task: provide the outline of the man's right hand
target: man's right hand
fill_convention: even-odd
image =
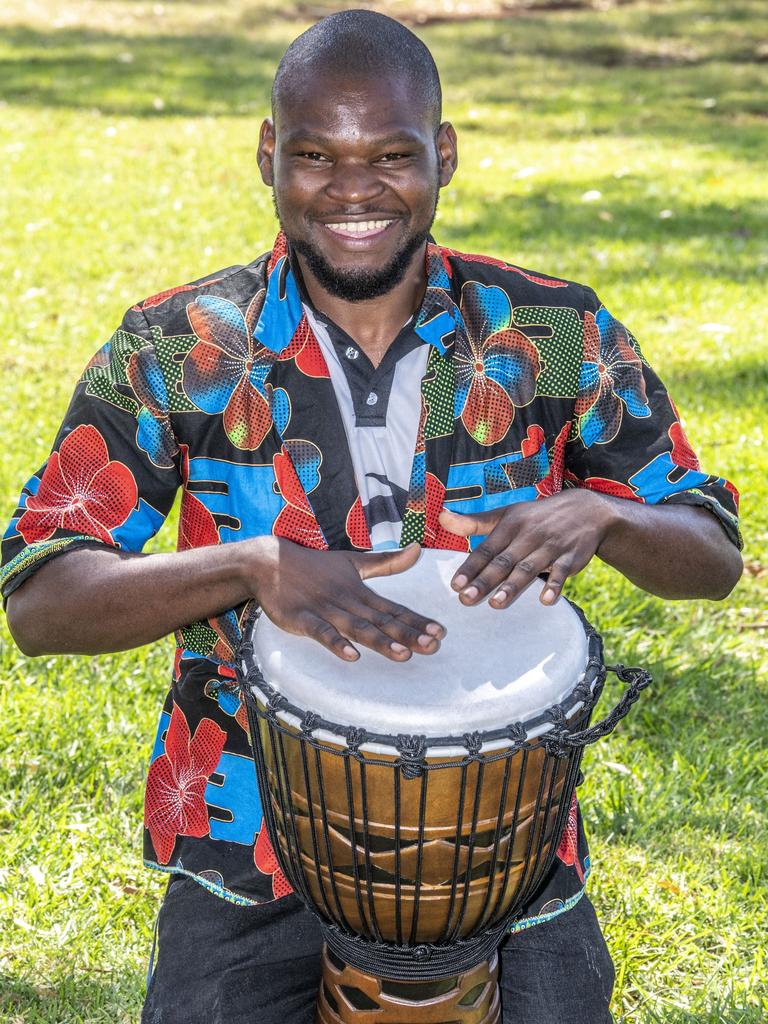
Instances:
[[[394,661],[407,661],[413,653],[432,654],[438,650],[445,630],[439,623],[378,595],[362,582],[367,578],[403,572],[417,561],[421,549],[416,543],[400,550],[371,553],[313,550],[276,537],[262,537],[253,541],[253,568],[249,571],[254,595],[271,620],[286,631],[312,638],[343,660],[352,662],[360,657],[354,643],[361,644]]]
[[[122,552],[106,546],[76,548],[45,563],[8,598],[8,621],[17,644],[25,654],[73,653],[96,654],[127,649],[154,641],[187,624],[216,616],[254,597],[272,620],[287,631],[312,637],[342,659],[351,662],[360,656],[353,644],[362,644],[394,661],[407,661],[413,652],[431,654],[438,650],[445,630],[433,620],[375,594],[361,582],[368,577],[401,572],[413,565],[420,553],[417,544],[401,550],[372,553],[312,550],[271,535],[231,543],[149,555]]]

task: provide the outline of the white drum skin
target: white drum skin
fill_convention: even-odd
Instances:
[[[541,582],[536,580],[506,609],[493,609],[486,601],[474,607],[463,606],[449,582],[467,556],[455,552],[424,549],[417,563],[404,573],[367,579],[365,585],[387,598],[442,623],[448,631],[437,654],[412,656],[406,663],[393,662],[358,644],[361,658],[352,664],[341,660],[313,640],[284,632],[262,613],[254,634],[254,657],[266,681],[294,705],[344,726],[359,726],[373,732],[395,736],[415,733],[443,737],[493,729],[510,722],[528,719],[563,701],[583,678],[588,658],[588,641],[583,624],[574,609],[562,598],[550,607],[540,603]]]

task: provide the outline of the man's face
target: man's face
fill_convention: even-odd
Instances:
[[[258,156],[264,182],[273,187],[276,210],[285,234],[319,284],[330,293],[347,301],[358,301],[386,293],[401,280],[415,254],[422,248],[434,218],[439,188],[449,182],[456,165],[455,133],[447,123],[436,131],[428,107],[413,96],[414,87],[403,79],[345,78],[332,75],[313,76],[297,86],[282,101],[275,123],[264,121]]]

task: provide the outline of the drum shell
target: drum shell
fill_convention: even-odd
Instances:
[[[511,910],[519,908],[540,883],[555,853],[575,786],[580,751],[561,757],[548,753],[545,738],[485,754],[442,757],[436,749],[425,758],[422,772],[411,779],[402,771],[399,754],[372,754],[317,740],[269,716],[260,705],[259,724],[274,830],[289,880],[321,917],[361,937],[396,943],[440,943],[473,936],[501,921]],[[584,728],[590,715],[581,710],[568,721],[569,728]]]

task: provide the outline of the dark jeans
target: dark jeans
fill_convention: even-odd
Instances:
[[[320,975],[321,934],[316,920],[294,896],[257,907],[235,906],[209,893],[194,880],[177,876],[172,880],[159,914],[157,956],[141,1024],[311,1024]],[[508,937],[501,946],[501,989],[504,1024],[608,1024],[612,1020],[608,1006],[613,985],[614,969],[592,906],[585,895],[573,909],[548,922]]]

